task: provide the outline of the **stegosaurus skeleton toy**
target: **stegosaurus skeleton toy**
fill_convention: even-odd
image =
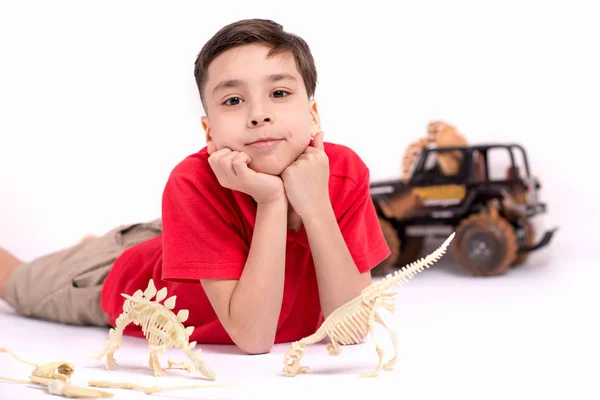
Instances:
[[[445,254],[447,248],[456,233],[452,233],[441,246],[429,255],[406,266],[397,272],[391,273],[378,282],[372,284],[364,289],[361,294],[333,311],[325,320],[314,334],[293,343],[285,355],[283,371],[286,375],[291,376],[308,371],[309,367],[299,365],[305,350],[305,346],[317,343],[328,337],[330,341],[326,347],[329,354],[335,356],[341,353],[341,345],[353,344],[358,343],[369,333],[375,342],[374,328],[375,321],[379,324],[390,334],[394,350],[394,357],[383,365],[383,350],[376,341],[375,343],[378,360],[378,364],[375,370],[361,373],[360,377],[373,377],[378,375],[381,370],[391,370],[396,363],[398,354],[397,341],[397,335],[387,327],[376,309],[382,306],[392,314],[395,314],[395,299],[398,293],[386,293],[396,284],[402,285],[415,275],[432,265]]]
[[[196,342],[188,343],[194,328],[193,326],[184,327],[183,323],[187,320],[190,312],[186,309],[182,309],[175,315],[171,310],[175,307],[176,295],[171,297],[160,303],[167,295],[167,288],[163,287],[158,292],[151,278],[145,291],[138,290],[132,295],[122,294],[126,299],[123,305],[123,313],[117,318],[115,328],[109,330],[109,339],[106,343],[103,351],[94,357],[99,360],[106,355],[106,368],[115,369],[117,364],[114,358],[114,353],[121,345],[123,332],[126,326],[131,323],[141,326],[142,331],[149,343],[149,350],[150,354],[149,365],[156,376],[162,376],[164,372],[160,365],[158,354],[163,354],[171,347],[180,348],[193,363],[180,363],[169,360],[169,365],[179,365],[191,372],[193,368],[211,380],[215,380],[216,376],[200,356],[201,349],[192,354]],[[156,294],[155,301],[152,300]]]

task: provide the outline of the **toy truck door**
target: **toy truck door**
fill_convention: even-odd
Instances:
[[[449,206],[458,204],[464,199],[466,192],[466,188],[465,183],[467,179],[465,166],[470,160],[469,155],[463,150],[454,148],[450,149],[438,148],[424,150],[411,178],[410,184],[413,188],[413,193],[417,194],[422,205],[426,207],[435,206]]]

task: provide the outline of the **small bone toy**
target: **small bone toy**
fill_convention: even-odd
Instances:
[[[439,248],[426,257],[406,266],[397,272],[391,273],[378,282],[372,284],[364,289],[360,295],[339,307],[329,315],[314,334],[293,343],[285,355],[283,371],[286,375],[291,376],[308,371],[309,367],[299,365],[305,351],[305,346],[319,342],[327,337],[331,340],[327,345],[327,350],[330,355],[335,356],[341,353],[341,345],[359,343],[369,332],[375,341],[374,328],[375,321],[379,324],[390,334],[394,349],[394,357],[383,366],[383,349],[375,342],[378,364],[375,370],[361,373],[361,377],[376,377],[381,370],[391,370],[396,363],[398,354],[396,334],[387,327],[378,313],[376,308],[383,307],[393,314],[395,313],[395,299],[398,293],[385,293],[396,284],[403,284],[415,275],[436,262],[445,252],[455,233],[452,233]]]
[[[192,364],[169,361],[169,365],[179,365],[191,372],[195,369],[211,380],[215,380],[216,376],[200,356],[201,349],[192,354],[192,349],[196,346],[196,342],[188,343],[190,336],[194,330],[193,326],[186,327],[182,326],[189,316],[189,310],[181,309],[176,316],[171,310],[175,307],[176,295],[166,299],[163,304],[159,303],[167,296],[167,288],[163,287],[158,293],[151,278],[145,291],[138,290],[132,296],[122,294],[126,299],[123,305],[124,312],[117,318],[115,328],[109,330],[109,339],[106,343],[103,351],[93,357],[99,360],[106,355],[106,369],[115,369],[117,365],[113,354],[121,345],[124,328],[130,323],[141,326],[143,332],[149,343],[150,360],[149,365],[156,376],[162,376],[164,372],[160,365],[158,354],[163,354],[171,347],[179,348],[192,360]],[[151,300],[156,295],[155,301]]]
[[[75,386],[68,383],[74,371],[74,366],[70,363],[60,361],[40,365],[23,360],[11,351],[6,348],[0,347],[0,352],[6,352],[10,354],[21,363],[32,365],[36,367],[32,372],[28,380],[24,380],[4,377],[0,377],[1,380],[26,384],[33,383],[45,386],[50,394],[58,395],[70,398],[101,398],[112,397],[113,393],[83,387]]]
[[[49,393],[52,394],[70,398],[106,398],[113,397],[114,394],[109,392],[72,385],[59,379],[55,379],[43,378],[31,376],[30,379],[34,382],[46,386]]]
[[[69,381],[75,370],[73,364],[66,362],[60,361],[43,364],[41,365],[26,361],[17,356],[17,355],[8,349],[0,346],[0,353],[5,352],[10,354],[17,360],[22,363],[34,366],[35,368],[32,372],[32,376],[40,377],[41,378],[58,379],[65,382]]]
[[[96,381],[89,381],[87,385],[91,386],[107,388],[117,388],[142,391],[149,395],[154,393],[172,390],[188,389],[193,388],[209,388],[227,386],[232,386],[232,384],[219,384],[197,385],[188,385],[169,387],[154,386],[150,387],[142,386],[127,382]]]

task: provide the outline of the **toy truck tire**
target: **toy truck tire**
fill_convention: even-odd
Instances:
[[[459,265],[468,273],[474,276],[491,276],[503,274],[513,263],[516,257],[518,247],[517,238],[513,227],[507,220],[498,215],[480,213],[471,215],[462,221],[456,228],[456,236],[451,247],[452,256]]]
[[[516,232],[519,232],[517,239],[518,247],[530,247],[535,245],[535,230],[533,225],[527,216],[516,211],[508,211],[505,213],[507,219],[513,226]],[[516,267],[521,265],[526,261],[530,254],[530,252],[524,252],[520,253],[518,252],[512,264],[512,267]]]

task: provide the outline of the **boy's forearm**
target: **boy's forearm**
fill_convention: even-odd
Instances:
[[[238,344],[242,350],[252,353],[258,353],[267,352],[273,344],[282,303],[284,283],[288,205],[287,200],[284,196],[281,201],[258,205],[254,232],[248,258],[243,272],[232,294],[230,305],[230,316]]]
[[[303,223],[305,227],[315,266],[322,312],[326,317],[338,307],[359,295],[364,288],[371,284],[371,277],[369,272],[363,274],[359,272],[342,235],[332,208],[327,206],[317,215],[303,218]]]

